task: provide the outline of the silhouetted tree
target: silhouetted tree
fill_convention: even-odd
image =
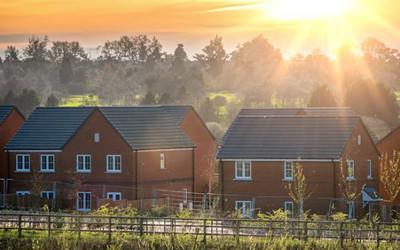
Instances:
[[[172,63],[172,70],[177,74],[183,74],[186,70],[185,61],[186,63],[187,58],[187,54],[184,49],[184,45],[182,44],[178,44],[178,45],[174,52],[174,55]]]
[[[75,41],[70,42],[66,41],[56,41],[52,43],[52,47],[50,48],[49,55],[51,61],[56,63],[60,63],[67,57],[72,61],[79,61],[88,60],[88,56],[87,54],[81,46],[79,42]]]
[[[2,101],[3,104],[14,105],[15,105],[17,101],[16,98],[16,97],[13,91],[11,89],[4,97]]]
[[[22,93],[17,97],[17,102],[16,104],[20,110],[20,111],[26,115],[30,114],[34,108],[40,104],[40,100],[38,95],[35,90],[29,89],[23,89]]]
[[[311,96],[309,100],[308,107],[333,107],[337,106],[337,104],[335,98],[332,93],[329,89],[327,85],[317,85],[316,87],[311,94]]]
[[[193,57],[204,66],[213,76],[217,76],[221,73],[224,62],[228,59],[228,56],[225,51],[223,45],[222,41],[222,37],[218,36],[217,36],[212,40],[210,41],[209,45],[202,49],[203,53],[201,54],[197,54]]]
[[[199,109],[199,113],[202,118],[205,122],[212,122],[217,121],[217,114],[216,109],[212,101],[208,96],[201,104]]]
[[[49,95],[46,102],[46,106],[49,107],[57,107],[59,103],[59,101],[57,97],[53,94],[50,95],[50,97]]]
[[[33,62],[41,63],[46,61],[48,57],[47,42],[48,44],[48,38],[46,35],[42,40],[38,37],[32,36],[34,37],[29,38],[28,46],[24,48],[24,53],[23,53],[26,58],[26,61]]]
[[[152,105],[156,104],[156,100],[154,94],[150,91],[149,91],[144,98],[141,103],[143,105]]]
[[[158,102],[160,104],[169,104],[173,103],[173,99],[171,97],[169,93],[166,92],[162,94]]]
[[[70,61],[69,57],[64,57],[60,66],[59,73],[59,81],[61,84],[65,84],[71,82],[73,78],[73,72],[71,60]]]
[[[9,63],[15,62],[19,62],[19,53],[18,48],[17,50],[15,46],[7,46],[7,47],[5,51],[5,58],[4,62],[11,62]]]

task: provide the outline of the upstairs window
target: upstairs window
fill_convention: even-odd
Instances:
[[[161,153],[160,156],[160,169],[165,169],[165,157],[164,153]]]
[[[54,172],[55,170],[55,155],[53,154],[45,154],[40,156],[40,171],[43,172]]]
[[[121,192],[108,192],[107,195],[107,199],[109,199],[113,201],[118,201],[122,199],[122,197]]]
[[[251,161],[235,161],[235,179],[251,179]]]
[[[42,191],[41,194],[41,198],[42,198],[46,199],[51,200],[55,199],[55,192],[53,191]]]
[[[95,143],[99,143],[100,141],[100,133],[94,133],[94,141]]]
[[[354,160],[347,160],[347,180],[354,180],[355,178],[355,164]]]
[[[368,179],[372,179],[373,178],[372,173],[372,162],[369,158],[367,161],[367,177]]]
[[[30,172],[31,164],[30,159],[30,155],[28,154],[17,154],[16,157],[16,171],[19,172]]]
[[[107,155],[107,172],[121,172],[121,155]]]
[[[358,135],[357,138],[357,144],[360,145],[361,145],[362,141],[362,139],[361,135]]]
[[[293,162],[291,161],[285,161],[284,164],[284,180],[293,180]]]
[[[86,154],[86,155],[81,154],[76,156],[76,171],[79,172],[91,172],[91,155]]]

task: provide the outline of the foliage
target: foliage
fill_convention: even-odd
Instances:
[[[339,184],[338,184],[346,201],[354,201],[361,195],[361,191],[363,187],[360,188],[356,181],[353,179],[347,178],[348,174],[347,162],[348,161],[341,159],[339,164],[340,172],[340,180]]]
[[[57,97],[53,94],[49,95],[51,96],[48,96],[46,103],[46,106],[49,107],[57,107],[59,105],[59,101]]]
[[[394,151],[390,157],[386,152],[381,159],[380,166],[380,180],[389,199],[390,204],[395,200],[398,195],[400,191],[400,152]]]
[[[203,54],[196,54],[194,57],[198,62],[205,66],[206,70],[208,70],[211,74],[215,76],[219,75],[222,71],[223,66],[224,62],[228,59],[228,55],[227,55],[223,46],[222,39],[222,37],[218,36],[215,37],[215,38],[210,41],[209,45],[205,46],[202,50]]]
[[[346,214],[342,212],[337,212],[333,214],[332,213],[331,217],[333,221],[346,221],[347,219],[347,214]]]
[[[329,89],[327,85],[317,85],[315,89],[312,91],[310,99],[308,105],[308,107],[333,107],[337,106],[337,103],[333,94]]]

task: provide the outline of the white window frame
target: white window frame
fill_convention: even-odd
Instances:
[[[235,161],[235,179],[238,180],[251,180],[252,178],[252,162],[248,160],[237,160],[239,161]],[[246,167],[248,167],[249,168],[248,175],[247,174]],[[238,172],[240,166],[241,170],[239,171]]]
[[[289,213],[288,214],[289,217],[293,217],[294,213],[294,205],[293,201],[285,201],[284,204],[284,211]]]
[[[251,200],[239,200],[235,201],[235,210],[239,212],[239,213],[245,217],[252,217],[253,211],[253,205]],[[247,210],[248,208],[248,212]]]
[[[353,219],[356,218],[356,210],[355,201],[348,201],[347,204],[348,213],[348,217],[349,219]]]
[[[96,132],[95,134],[94,132],[94,141],[95,143],[99,143],[101,139],[100,137],[100,133]]]
[[[369,159],[367,161],[367,179],[373,179],[372,170],[372,161],[373,160]]]
[[[121,173],[122,171],[122,156],[120,155],[111,154],[106,156],[106,172],[111,173]],[[119,158],[119,169],[116,169],[116,159]],[[112,164],[112,166],[109,165],[109,158],[111,158]]]
[[[54,200],[56,198],[56,194],[55,191],[41,191],[41,198],[52,200]],[[53,198],[51,199],[49,198],[49,194],[52,194]]]
[[[16,196],[21,196],[30,195],[31,193],[31,191],[27,190],[20,190],[15,192]]]
[[[16,172],[30,172],[31,170],[31,158],[30,154],[16,154]],[[21,167],[20,168],[18,163],[19,163],[18,159],[19,157],[23,157],[21,158],[23,159],[21,163],[22,163]],[[25,157],[29,158],[28,159],[28,166],[26,166],[27,161],[26,163]]]
[[[293,180],[294,170],[294,162],[292,161],[284,161],[284,180],[288,180],[291,181]],[[290,171],[291,175],[291,176],[288,175],[288,171]]]
[[[361,145],[362,141],[362,139],[361,135],[358,135],[357,138],[357,144],[360,145]]]
[[[76,157],[76,172],[85,173],[90,173],[91,171],[91,155],[89,154],[77,154]],[[83,169],[79,169],[79,158],[82,157],[83,157]],[[86,169],[87,158],[89,158],[89,169]]]
[[[48,173],[51,172],[55,172],[55,154],[41,154],[40,157],[40,172]],[[51,158],[51,156],[53,160],[52,163],[53,168],[51,170],[50,167],[50,163],[49,158]],[[43,168],[43,158],[45,158],[45,168]]]
[[[160,169],[165,169],[166,168],[165,163],[165,154],[164,153],[160,153]]]
[[[91,211],[91,201],[92,195],[91,197],[91,192],[77,192],[76,209],[78,211]],[[82,194],[83,196],[83,198],[82,203],[83,207],[80,207],[79,200],[79,195]],[[89,207],[87,207],[87,202],[89,201]],[[85,195],[89,195],[89,199],[88,201],[87,196]]]
[[[345,178],[349,181],[355,180],[355,161],[353,160],[347,160],[346,163],[347,177]],[[352,171],[349,171],[350,168],[352,168]],[[352,175],[349,174],[353,173],[352,174]]]
[[[120,192],[107,192],[106,196],[107,194],[107,199],[111,199],[113,201],[117,201],[122,200],[122,193]],[[115,199],[117,198],[118,195],[119,197],[119,199]]]

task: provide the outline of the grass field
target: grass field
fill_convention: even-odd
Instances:
[[[99,99],[99,97],[95,95],[87,94],[89,95],[72,95],[68,97],[62,99],[60,103],[60,106],[69,107],[90,106],[95,106],[100,104]]]

